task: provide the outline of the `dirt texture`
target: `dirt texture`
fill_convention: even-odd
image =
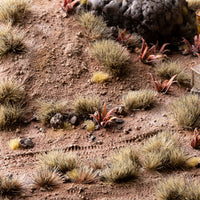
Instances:
[[[154,72],[154,67],[142,64],[138,59],[138,54],[134,53],[131,54],[131,63],[125,76],[118,78],[112,78],[107,82],[103,84],[96,84],[91,81],[92,74],[96,71],[104,71],[104,67],[91,56],[89,50],[89,42],[87,38],[82,37],[83,30],[78,23],[76,14],[72,14],[66,18],[61,11],[57,0],[46,1],[34,0],[32,4],[32,11],[19,26],[20,30],[25,32],[26,52],[19,55],[11,55],[0,61],[0,79],[9,78],[13,78],[24,84],[27,94],[27,124],[14,131],[2,131],[0,135],[0,155],[1,173],[7,174],[11,173],[21,179],[27,188],[22,196],[16,199],[44,200],[45,199],[52,200],[71,199],[75,200],[86,199],[118,200],[122,199],[147,200],[151,200],[155,199],[155,186],[159,180],[172,174],[198,179],[200,175],[199,169],[193,169],[186,171],[176,171],[163,173],[143,171],[137,181],[120,184],[116,184],[104,183],[100,181],[94,184],[87,185],[70,183],[60,184],[58,188],[48,192],[41,190],[31,191],[29,185],[31,182],[31,175],[35,170],[37,161],[36,154],[46,152],[56,149],[62,149],[67,151],[76,153],[85,160],[91,160],[99,157],[104,159],[105,163],[108,156],[116,149],[127,146],[134,145],[136,149],[140,149],[145,139],[158,133],[158,131],[169,129],[177,133],[180,138],[180,142],[184,149],[192,156],[200,156],[200,152],[191,148],[190,143],[193,135],[191,131],[180,129],[175,123],[172,118],[168,108],[168,104],[179,97],[189,92],[191,88],[181,87],[174,83],[168,95],[158,94],[156,104],[151,110],[138,110],[123,118],[126,123],[107,129],[100,129],[92,134],[97,138],[93,142],[89,141],[87,131],[82,129],[80,125],[71,131],[61,130],[55,130],[44,127],[41,123],[32,121],[33,116],[36,112],[37,104],[37,100],[43,99],[50,100],[68,100],[68,105],[71,106],[78,95],[97,95],[101,97],[102,102],[107,102],[109,109],[120,104],[122,95],[131,90],[135,90],[147,88],[154,88],[148,72]],[[35,145],[33,148],[13,151],[9,148],[8,143],[9,139],[20,137],[31,138]],[[179,59],[182,63],[185,70],[190,74],[192,67],[200,64],[200,59],[189,56],[183,56],[179,53],[169,56],[174,59]],[[128,135],[124,129],[131,130]]]

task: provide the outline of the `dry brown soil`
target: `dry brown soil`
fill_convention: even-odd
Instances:
[[[55,149],[63,149],[69,151],[74,151],[84,159],[91,159],[99,157],[106,159],[109,154],[117,148],[133,144],[137,149],[141,146],[145,138],[155,134],[160,130],[170,129],[176,131],[179,136],[184,149],[192,156],[200,156],[200,152],[191,148],[190,143],[192,136],[192,132],[180,129],[170,117],[170,113],[167,107],[173,100],[187,93],[191,89],[181,87],[175,84],[171,87],[169,95],[158,94],[156,106],[153,109],[145,111],[137,111],[124,118],[125,122],[121,129],[113,128],[108,130],[102,129],[93,133],[102,144],[90,143],[87,136],[87,131],[77,127],[71,131],[55,130],[41,126],[41,123],[31,122],[28,125],[20,127],[18,131],[1,132],[0,137],[0,164],[2,173],[10,173],[22,179],[27,188],[25,194],[19,199],[29,199],[33,200],[46,199],[54,200],[69,199],[77,200],[82,199],[118,199],[151,200],[155,199],[155,184],[164,177],[170,174],[198,178],[200,173],[199,169],[194,169],[187,171],[181,171],[161,173],[143,171],[138,181],[121,184],[111,184],[99,182],[90,185],[74,184],[72,183],[62,184],[56,189],[50,192],[37,190],[32,193],[29,186],[31,182],[30,177],[36,166],[36,154]],[[68,100],[70,107],[77,95],[88,95],[92,94],[99,95],[103,101],[107,101],[110,108],[120,104],[121,95],[130,90],[134,90],[153,87],[150,77],[147,73],[154,70],[152,66],[145,65],[138,61],[136,52],[131,54],[131,63],[127,75],[117,80],[113,78],[108,82],[104,84],[91,83],[91,77],[94,71],[105,69],[89,54],[89,40],[80,36],[83,31],[78,23],[76,14],[71,15],[67,18],[64,18],[60,10],[57,0],[42,1],[40,0],[34,0],[32,4],[32,11],[19,26],[20,30],[26,33],[25,41],[26,45],[26,52],[19,55],[11,55],[0,62],[0,79],[7,77],[15,79],[23,83],[28,94],[28,104],[29,115],[27,120],[31,119],[35,111],[37,99],[58,100]],[[35,144],[35,148],[28,150],[18,150],[12,151],[7,144],[9,140],[17,137],[28,137],[32,138]],[[200,64],[200,59],[193,57],[176,54],[170,57],[179,59],[183,63],[183,67],[190,75],[192,67]],[[46,132],[39,132],[34,125],[45,128]],[[128,135],[122,131],[127,128],[133,129]],[[73,149],[73,145],[78,147]]]

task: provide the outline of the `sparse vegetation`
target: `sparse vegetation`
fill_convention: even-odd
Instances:
[[[165,62],[159,63],[157,64],[155,70],[157,75],[158,75],[165,79],[169,79],[173,76],[177,74],[176,81],[181,85],[185,85],[189,84],[190,80],[190,79],[187,73],[184,72],[182,68],[180,63],[177,61],[168,61],[170,62]]]
[[[22,183],[20,182],[18,178],[14,177],[11,175],[5,175],[1,174],[0,177],[0,196],[3,197],[13,197],[13,198],[17,196],[18,198],[24,190]]]
[[[116,76],[120,76],[121,74],[125,72],[125,69],[128,63],[129,63],[129,59],[130,57],[128,52],[125,47],[121,46],[120,44],[115,41],[111,40],[102,40],[100,41],[96,41],[96,42],[92,44],[91,51],[92,55],[96,57],[99,61],[101,63],[114,75]]]
[[[109,32],[108,31],[107,24],[104,22],[103,17],[99,16],[95,16],[91,13],[87,12],[83,12],[79,17],[79,21],[81,26],[85,28],[85,32],[86,36],[93,40],[101,39],[110,37],[109,36]]]
[[[110,161],[111,161],[110,166],[106,168],[103,172],[103,178],[105,181],[117,183],[129,181],[129,180],[137,178],[139,176],[140,162],[137,153],[131,148],[126,148],[112,155]]]
[[[89,116],[89,114],[94,113],[96,111],[95,108],[100,109],[101,109],[101,102],[99,98],[95,96],[81,96],[77,98],[74,103],[74,109],[75,111],[78,115],[83,117],[84,118],[88,118]]]
[[[37,169],[35,173],[32,176],[32,187],[36,189],[43,188],[47,190],[52,190],[52,188],[57,187],[59,185],[60,181],[59,177],[58,176],[55,171],[52,171],[47,168],[48,167],[43,167],[38,169]]]
[[[186,161],[185,166],[189,168],[198,167],[200,164],[200,157],[192,157],[190,158]]]
[[[189,95],[181,97],[170,104],[170,108],[175,120],[177,121],[178,125],[179,125],[185,128],[189,128],[193,126],[200,114],[200,109],[199,105],[200,103],[200,99],[198,95],[193,94],[189,94]]]
[[[30,7],[30,0],[1,0],[0,5],[0,21],[8,23],[13,23],[17,22],[17,21],[22,19],[28,11]]]
[[[71,171],[67,172],[67,175],[72,182],[86,184],[94,183],[97,179],[97,175],[92,168],[86,167],[82,167],[80,168],[76,168]]]
[[[25,96],[26,94],[24,89],[23,86],[12,80],[5,80],[0,83],[0,104],[3,105],[18,105],[20,106],[25,104]]]
[[[133,91],[128,92],[128,94],[124,95],[122,98],[122,103],[125,107],[126,110],[139,109],[146,109],[152,107],[155,102],[155,100],[156,92],[152,90],[144,89],[143,90]]]
[[[23,41],[24,37],[24,33],[17,28],[13,28],[9,25],[1,25],[0,30],[0,56],[4,56],[8,54],[9,53],[19,53],[23,51],[25,47]]]
[[[93,74],[92,81],[98,83],[102,83],[106,81],[107,79],[108,81],[109,75],[109,74],[99,71],[100,72],[96,72]]]
[[[96,158],[92,160],[89,162],[89,165],[92,169],[96,171],[97,170],[105,168],[104,167],[103,160],[99,158]]]
[[[200,6],[200,4],[199,0],[187,0],[188,4],[188,7],[191,9],[197,10]]]
[[[22,122],[24,111],[21,107],[17,106],[13,106],[7,105],[9,106],[0,106],[0,130],[9,129],[10,129],[17,124],[21,122]]]
[[[66,114],[67,112],[67,103],[66,101],[56,102],[52,101],[50,102],[40,101],[38,102],[39,106],[38,112],[39,118],[44,125],[45,125],[49,124],[51,119],[55,114],[60,113],[62,115]]]
[[[186,167],[185,163],[188,159],[188,156],[180,146],[177,136],[168,131],[164,131],[159,133],[151,138],[149,138],[144,144],[143,149],[144,155],[143,166],[148,169],[151,170],[156,170],[160,171],[166,169],[173,169],[182,168]]]
[[[20,139],[18,138],[14,139],[11,139],[8,144],[9,144],[9,147],[13,150],[19,149],[19,145],[20,147],[19,143]]]
[[[91,120],[87,120],[83,122],[85,123],[83,124],[85,128],[86,127],[87,132],[88,131],[90,131],[94,130],[95,126],[95,123]]]
[[[169,177],[158,183],[156,191],[157,199],[160,200],[199,200],[200,198],[200,191],[199,186],[200,188],[199,182],[195,181],[192,181],[192,182],[184,178],[173,177]]]
[[[79,161],[78,157],[76,155],[69,153],[65,153],[64,151],[58,150],[56,151],[50,151],[50,152],[39,155],[38,156],[38,162],[39,166],[43,167],[47,167],[48,169],[62,173],[67,173],[65,172],[70,171],[74,169],[75,168],[77,168]]]

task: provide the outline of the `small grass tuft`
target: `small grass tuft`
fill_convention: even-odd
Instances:
[[[199,105],[200,103],[200,99],[198,95],[192,94],[188,94],[190,95],[184,96],[176,100],[172,103],[169,106],[173,116],[175,117],[173,118],[177,121],[178,125],[183,127],[184,128],[190,128],[193,126],[200,114],[200,109]]]
[[[200,198],[200,188],[199,190],[200,185],[199,182],[195,181],[192,182],[184,178],[173,177],[169,177],[159,182],[156,189],[156,195],[158,200],[199,200]]]
[[[118,42],[111,40],[104,40],[106,39],[103,40],[94,42],[91,47],[91,54],[96,57],[99,61],[101,63],[115,76],[119,76],[123,74],[127,65],[129,62],[130,56],[128,52],[125,47],[121,46]]]
[[[39,166],[43,167],[43,166],[48,168],[50,170],[56,170],[56,171],[61,173],[65,173],[68,171],[70,171],[77,167],[79,162],[79,158],[75,155],[70,153],[65,153],[64,151],[58,150],[56,151],[50,151],[50,152],[39,155],[38,156],[38,162]]]
[[[47,190],[53,190],[51,189],[58,186],[60,182],[60,178],[58,176],[55,171],[52,171],[47,168],[48,167],[43,167],[38,169],[37,169],[35,173],[32,176],[32,188],[36,189],[43,188]]]
[[[92,159],[94,160],[89,161],[89,165],[94,171],[99,170],[104,168],[104,164],[102,159],[98,158],[96,159]]]
[[[85,122],[84,120],[83,127],[86,127],[86,130],[89,131],[93,131],[95,127],[95,123],[91,120],[86,120]]]
[[[198,167],[200,164],[200,157],[192,157],[190,158],[186,161],[185,166],[189,168]]]
[[[76,168],[71,171],[67,172],[67,175],[70,180],[75,183],[79,183],[86,184],[94,183],[97,179],[97,175],[92,168],[86,167],[82,167],[80,168]]]
[[[1,174],[0,177],[0,196],[5,197],[9,197],[13,196],[12,197],[16,196],[20,197],[19,196],[24,190],[22,183],[17,179],[19,178],[16,178],[11,175],[12,176],[6,175]]]
[[[2,25],[0,28],[0,56],[4,56],[8,54],[9,53],[19,53],[23,51],[25,47],[23,41],[24,37],[24,33],[22,32],[17,28],[13,28],[9,25]]]
[[[84,27],[86,36],[91,39],[94,40],[106,38],[110,37],[109,36],[108,28],[106,23],[104,22],[103,17],[99,16],[95,16],[91,13],[87,12],[83,12],[79,17],[79,21],[81,26]]]
[[[119,183],[128,181],[132,179],[136,179],[137,178],[139,174],[140,164],[138,156],[136,152],[131,148],[126,148],[112,155],[110,160],[111,162],[109,166],[104,170],[102,175],[104,180],[108,182]]]
[[[0,21],[7,23],[12,23],[12,24],[23,18],[28,11],[30,7],[31,1],[29,0],[1,0],[0,5]]]
[[[20,105],[20,106],[25,104],[25,98],[26,94],[24,89],[22,85],[19,84],[12,80],[5,80],[0,83],[0,104],[3,105]]]
[[[92,77],[92,81],[96,83],[102,83],[108,80],[109,76],[109,74],[99,71],[100,72],[95,72]]]
[[[75,111],[78,115],[83,117],[84,118],[88,118],[89,116],[89,114],[93,114],[96,110],[94,109],[96,108],[100,110],[101,110],[101,103],[99,98],[95,96],[91,96],[89,97],[85,96],[81,96],[76,99],[78,100],[75,100],[74,105],[74,109]]]
[[[66,114],[67,110],[67,102],[64,101],[60,102],[55,102],[51,101],[51,102],[40,101],[38,102],[39,106],[38,113],[39,118],[44,125],[45,125],[49,124],[51,119],[55,114],[59,113],[63,115]]]
[[[156,66],[155,70],[157,75],[158,75],[165,79],[169,79],[176,74],[177,74],[176,81],[181,85],[188,85],[190,83],[190,79],[188,75],[188,74],[183,71],[180,63],[176,61],[169,61],[171,62],[166,62],[158,63]]]
[[[0,106],[0,130],[9,129],[14,126],[21,122],[22,122],[24,111],[21,107],[16,106],[12,106],[8,105],[9,106]]]
[[[19,149],[19,145],[20,147],[19,143],[20,139],[18,138],[14,139],[11,139],[8,143],[10,148],[13,150]]]
[[[167,169],[174,169],[183,168],[185,167],[185,163],[188,159],[188,155],[184,152],[182,148],[180,147],[178,137],[170,132],[166,131],[162,131],[156,135],[146,141],[143,147],[144,158],[143,162],[143,166],[148,169],[150,170],[154,170],[161,171]]]
[[[198,0],[186,0],[188,3],[188,7],[191,9],[196,10],[200,8],[200,1]]]
[[[122,103],[125,107],[126,110],[139,109],[146,109],[151,107],[155,102],[155,100],[156,92],[152,90],[144,89],[143,90],[133,91],[128,92],[128,94],[124,95],[122,98]]]

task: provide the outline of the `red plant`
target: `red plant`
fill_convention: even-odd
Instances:
[[[194,43],[192,46],[189,42],[189,41],[184,38],[183,39],[183,40],[185,43],[187,47],[184,51],[183,53],[184,55],[191,54],[194,56],[200,57],[200,35],[195,35],[194,38]]]
[[[197,128],[195,128],[194,133],[194,137],[192,141],[191,142],[191,146],[196,149],[200,148],[200,141],[199,132]]]
[[[75,4],[79,2],[81,0],[73,0],[75,1],[69,0],[64,0],[63,5],[61,5],[60,1],[59,3],[63,11],[66,11],[64,12],[68,13],[73,9]]]
[[[126,32],[126,28],[122,31],[119,30],[118,33],[117,41],[122,42],[120,43],[125,43],[129,41],[129,39],[133,36],[131,34],[127,34]]]
[[[165,94],[166,93],[167,93],[172,84],[176,81],[173,80],[176,78],[177,74],[172,77],[171,78],[170,80],[166,80],[162,82],[156,81],[152,73],[149,73],[151,76],[154,84],[157,91],[157,92],[161,92]]]
[[[150,49],[144,39],[142,38],[143,43],[142,46],[140,53],[139,58],[143,63],[148,64],[152,64],[153,62],[162,60],[168,58],[166,54],[164,54],[164,53],[169,50],[165,50],[165,47],[169,44],[167,43],[163,44],[161,48],[160,49],[159,51],[158,42],[155,46],[154,44]]]
[[[96,113],[94,114],[90,114],[91,118],[92,116],[93,118],[98,125],[102,127],[105,127],[111,123],[117,118],[115,116],[114,118],[111,114],[117,109],[115,108],[114,108],[107,112],[106,109],[106,104],[105,102],[103,107],[102,114],[96,107]]]

